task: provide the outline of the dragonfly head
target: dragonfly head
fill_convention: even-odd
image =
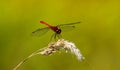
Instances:
[[[62,33],[61,32],[61,29],[57,29],[56,32],[58,34]]]

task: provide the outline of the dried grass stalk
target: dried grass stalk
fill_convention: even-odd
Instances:
[[[22,61],[12,70],[16,70],[24,63],[30,58],[36,55],[47,55],[45,56],[50,55],[56,52],[61,50],[65,50],[66,52],[69,51],[73,54],[75,54],[78,59],[78,60],[83,61],[84,58],[80,52],[80,50],[76,47],[74,43],[68,41],[63,39],[59,39],[57,42],[53,42],[49,43],[47,47],[40,49],[36,51]]]

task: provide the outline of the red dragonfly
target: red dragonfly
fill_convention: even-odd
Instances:
[[[75,26],[73,25],[78,24],[81,22],[70,23],[66,24],[62,24],[55,26],[53,26],[47,23],[48,22],[40,21],[40,23],[45,25],[48,26],[44,28],[40,28],[32,32],[32,35],[35,36],[39,36],[43,35],[49,31],[50,29],[55,32],[52,36],[53,38],[53,35],[55,39],[57,35],[58,38],[60,38],[61,35],[60,35],[62,31],[70,30],[71,29],[75,28]]]

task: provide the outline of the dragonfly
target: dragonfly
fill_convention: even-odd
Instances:
[[[60,24],[55,26],[51,25],[48,23],[44,21],[40,21],[40,23],[46,25],[48,27],[40,28],[32,32],[33,37],[34,36],[38,36],[38,37],[43,35],[49,31],[50,30],[54,31],[54,33],[51,37],[51,39],[54,35],[54,38],[58,37],[59,38],[63,37],[61,36],[61,32],[66,31],[67,29],[67,31],[75,28],[75,24],[79,24],[81,22],[77,22],[65,24]]]

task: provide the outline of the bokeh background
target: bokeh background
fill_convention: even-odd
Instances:
[[[66,52],[56,53],[50,56],[37,56],[33,57],[20,67],[18,70],[120,70],[120,1],[118,0],[1,0],[0,3],[0,70],[12,70],[19,62],[38,49],[41,48],[45,47],[49,42],[50,37],[53,32],[51,31],[44,35],[45,36],[38,37],[34,37],[30,35],[32,31],[33,31],[39,28],[45,27],[46,26],[40,24],[38,21],[43,20],[53,25],[63,24],[80,21],[82,23],[78,25],[77,25],[75,29],[71,31],[67,32],[63,32],[62,36],[63,35],[64,39],[66,39],[75,43],[77,47],[81,50],[81,52],[85,58],[85,61],[81,62],[77,60],[75,56],[69,53],[68,54],[64,53]]]

